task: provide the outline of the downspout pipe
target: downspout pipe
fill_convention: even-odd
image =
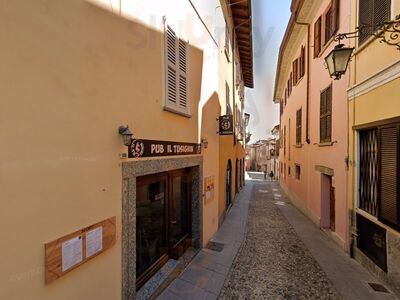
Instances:
[[[295,24],[302,26],[307,26],[307,77],[306,106],[306,140],[307,144],[311,143],[310,139],[309,130],[309,119],[310,92],[310,63],[311,59],[310,54],[310,45],[311,33],[310,29],[311,25],[310,23],[297,22],[297,13],[295,19]]]

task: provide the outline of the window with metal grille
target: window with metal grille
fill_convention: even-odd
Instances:
[[[188,90],[188,45],[186,41],[179,39],[174,31],[170,26],[166,25],[165,28],[165,49],[166,91],[166,95],[164,104],[164,108],[169,111],[189,115]]]
[[[302,109],[300,108],[296,113],[296,145],[301,145],[302,133]]]
[[[365,40],[367,40],[371,33],[375,30],[374,28],[379,24],[386,21],[390,20],[391,10],[391,0],[359,0],[359,25],[361,28],[364,24],[366,27],[362,30],[360,30],[359,37],[359,42],[360,46]]]
[[[378,171],[378,142],[377,129],[367,129],[359,132],[360,150],[359,185],[359,208],[369,213],[374,216],[377,216],[378,182],[379,178]]]
[[[400,167],[398,161],[400,145],[400,124],[391,124],[383,125],[376,128],[360,131],[360,164],[359,173],[360,177],[359,184],[359,207],[371,214],[378,217],[379,220],[388,225],[399,230],[400,224],[399,177]]]
[[[320,93],[320,142],[323,143],[331,142],[332,120],[332,86],[330,86]]]

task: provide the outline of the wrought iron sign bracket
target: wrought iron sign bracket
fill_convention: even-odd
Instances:
[[[381,43],[384,43],[390,46],[395,46],[400,52],[400,20],[398,16],[396,19],[397,20],[384,22],[376,25],[362,25],[356,28],[356,31],[352,32],[344,33],[340,33],[335,37],[335,41],[340,42],[345,39],[357,38],[361,35],[366,36],[373,36],[380,40]]]

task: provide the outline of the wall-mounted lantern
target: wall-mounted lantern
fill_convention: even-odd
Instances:
[[[120,126],[118,130],[119,134],[122,135],[124,144],[126,146],[130,146],[131,142],[132,142],[132,138],[133,134],[130,130],[128,126],[128,125],[124,126]]]
[[[354,48],[347,47],[346,48],[344,44],[339,44],[335,46],[335,47],[328,55],[325,59],[328,69],[331,78],[332,77],[336,79],[334,80],[339,80],[343,74],[345,74],[346,71],[352,54],[354,50]]]
[[[344,46],[341,41],[345,39],[357,38],[361,36],[366,37],[373,36],[380,40],[381,43],[384,43],[390,46],[395,46],[400,52],[400,16],[396,16],[396,20],[388,21],[373,25],[364,24],[356,28],[357,31],[339,34],[333,39],[339,43],[329,54],[325,59],[330,76],[335,78],[337,81],[346,72],[348,64],[351,58],[354,48]]]

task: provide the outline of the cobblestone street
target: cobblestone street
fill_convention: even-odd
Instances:
[[[253,180],[249,180],[243,192],[239,194],[236,202],[223,225],[212,240],[224,244],[223,252],[218,252],[207,249],[202,249],[181,275],[162,294],[158,299],[319,299],[396,299],[392,293],[375,292],[367,283],[380,283],[356,262],[343,254],[336,244],[329,239],[326,234],[314,225],[291,204],[276,182],[264,181],[261,174],[252,175]]]
[[[275,190],[276,184],[254,183],[252,191],[252,200],[250,204],[246,238],[233,265],[228,279],[221,292],[220,299],[236,299],[240,298],[261,299],[295,299],[299,298],[318,299],[337,299],[339,296],[329,281],[326,275],[288,222],[276,206],[285,204],[277,197],[273,198],[274,194],[281,196]]]

